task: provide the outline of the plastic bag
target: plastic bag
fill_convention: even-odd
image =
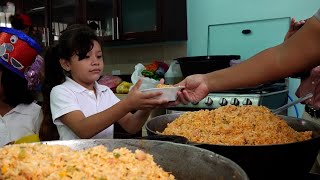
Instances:
[[[136,83],[139,79],[143,79],[142,83],[140,87],[140,90],[145,89],[153,88],[158,84],[159,84],[160,81],[146,77],[144,77],[141,73],[142,71],[146,69],[144,65],[140,63],[135,66],[135,69],[131,76],[131,80],[133,84],[137,84]]]
[[[31,134],[33,135],[28,135],[23,137],[19,139],[14,142],[15,144],[28,143],[36,142],[40,142],[39,136],[36,134]]]
[[[183,80],[183,76],[181,71],[180,64],[179,65],[178,61],[174,60],[175,61],[172,61],[168,70],[165,74],[164,76],[165,80],[165,84],[175,84]]]
[[[236,59],[232,59],[231,61],[230,59],[230,66],[233,66],[241,63],[242,61],[240,59],[234,60]]]
[[[116,88],[122,81],[122,79],[121,78],[117,76],[107,75],[103,75],[98,81],[98,83],[109,87],[114,93],[116,89]]]

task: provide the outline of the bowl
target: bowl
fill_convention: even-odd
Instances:
[[[172,87],[159,88],[155,88],[145,89],[141,90],[141,92],[151,93],[152,92],[162,92],[162,94],[161,95],[156,97],[158,99],[165,99],[169,101],[175,101],[177,98],[177,92],[183,89],[185,87],[181,86],[174,86]]]

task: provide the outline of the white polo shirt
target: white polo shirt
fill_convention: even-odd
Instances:
[[[91,91],[82,86],[68,77],[66,77],[66,81],[62,84],[54,87],[50,94],[50,105],[52,114],[52,118],[54,123],[57,127],[60,136],[60,140],[80,139],[71,129],[60,121],[59,118],[63,115],[73,111],[80,110],[87,117],[88,117],[109,108],[115,104],[120,101],[114,94],[108,86],[101,85],[96,82],[94,86],[96,90],[97,96]],[[105,129],[96,135],[91,139],[109,138],[113,138],[113,134],[114,126],[112,125]]]
[[[26,136],[39,133],[39,131],[43,116],[41,109],[39,105],[35,103],[30,103],[32,104],[20,104],[18,105],[10,111],[3,116],[0,115],[0,146],[2,146],[8,143],[19,139],[25,136]]]

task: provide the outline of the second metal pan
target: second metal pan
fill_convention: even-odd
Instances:
[[[313,138],[309,140],[295,143],[286,144],[268,145],[246,146],[233,146],[221,145],[190,143],[196,146],[215,152],[229,158],[239,164],[247,173],[250,179],[291,179],[299,178],[301,179],[310,171],[316,159],[320,146],[320,126],[317,124],[306,120],[285,116],[281,116],[292,128],[298,131],[313,131]],[[167,124],[175,120],[181,113],[169,114],[160,116],[153,118],[147,123],[146,127],[148,135],[160,134],[167,126]]]

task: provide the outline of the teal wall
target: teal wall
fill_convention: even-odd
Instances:
[[[266,1],[258,0],[187,0],[188,24],[188,56],[192,56],[207,55],[208,25],[256,20],[277,18],[282,17],[295,17],[299,20],[308,18],[314,14],[320,6],[320,0],[270,0]],[[294,79],[290,79],[289,88],[290,95],[295,99],[294,92],[301,81]],[[293,108],[289,109],[289,115],[296,116]],[[300,114],[301,114],[303,106],[299,105]]]

